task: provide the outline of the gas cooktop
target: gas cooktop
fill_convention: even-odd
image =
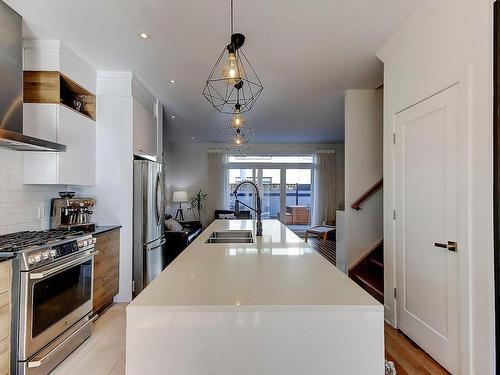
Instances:
[[[13,253],[33,248],[45,246],[65,240],[74,240],[87,234],[82,231],[51,230],[45,231],[24,231],[0,236],[0,253]]]

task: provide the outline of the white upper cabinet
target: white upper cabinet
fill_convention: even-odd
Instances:
[[[158,129],[160,125],[158,119],[158,109],[159,105],[156,98],[135,76],[132,80],[133,114],[133,150],[135,154],[148,157],[153,158],[157,161],[161,161],[161,153],[158,147]]]
[[[133,112],[134,134],[134,152],[141,154],[145,153],[152,156],[157,156],[157,120],[153,112],[136,99],[134,97],[133,104]]]
[[[23,45],[24,60],[23,67],[23,71],[57,71],[62,73],[89,91],[95,94],[96,90],[97,72],[93,67],[58,40],[24,40]]]
[[[96,71],[83,60],[56,40],[43,41],[35,40],[27,40],[24,44],[24,79],[25,83],[23,112],[24,116],[23,130],[24,134],[66,145],[66,152],[23,152],[23,184],[32,184],[95,185],[96,157],[96,99],[95,95],[96,85]],[[80,112],[73,108],[73,100],[82,96],[85,100]]]
[[[59,153],[58,169],[59,175],[59,184],[74,185],[95,185],[96,140],[96,123],[85,117],[63,106],[59,106],[59,119],[58,136],[57,143],[67,144],[67,152]]]
[[[25,103],[23,107],[24,111],[24,134],[41,137],[67,146],[67,151],[58,153],[54,152],[23,152],[23,183],[30,184],[95,185],[96,123],[90,119],[62,105],[54,104]]]

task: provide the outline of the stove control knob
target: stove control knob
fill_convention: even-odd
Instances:
[[[46,250],[47,251],[43,251],[41,255],[43,259],[48,259],[50,256],[50,251]]]
[[[97,238],[93,238],[92,241],[93,244],[96,244],[97,240]]]
[[[29,256],[27,261],[29,265],[31,265],[35,263],[36,263],[34,256]]]
[[[49,252],[51,257],[56,257],[57,255],[57,250],[53,249],[52,248]]]
[[[41,255],[39,252],[38,254],[34,255],[33,258],[35,263],[37,263],[41,261],[42,260]]]
[[[85,240],[83,242],[83,246],[88,246],[89,245],[89,241]]]

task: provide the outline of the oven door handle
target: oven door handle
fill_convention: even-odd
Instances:
[[[38,359],[34,359],[34,360],[28,362],[27,365],[28,368],[34,368],[42,366],[45,361],[56,351],[64,345],[69,340],[77,334],[83,329],[93,322],[98,318],[98,314],[96,314],[89,318],[87,322],[78,329],[75,332],[60,343],[52,350],[44,356]]]
[[[89,255],[76,259],[72,261],[61,265],[50,269],[51,270],[35,273],[30,273],[28,277],[32,280],[39,279],[43,279],[48,277],[63,270],[91,259],[94,254],[94,252],[93,252]]]

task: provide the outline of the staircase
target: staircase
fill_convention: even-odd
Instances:
[[[363,258],[349,270],[348,274],[350,278],[381,303],[384,304],[384,273],[383,250],[383,240],[382,240],[374,246],[367,254],[364,258]]]

